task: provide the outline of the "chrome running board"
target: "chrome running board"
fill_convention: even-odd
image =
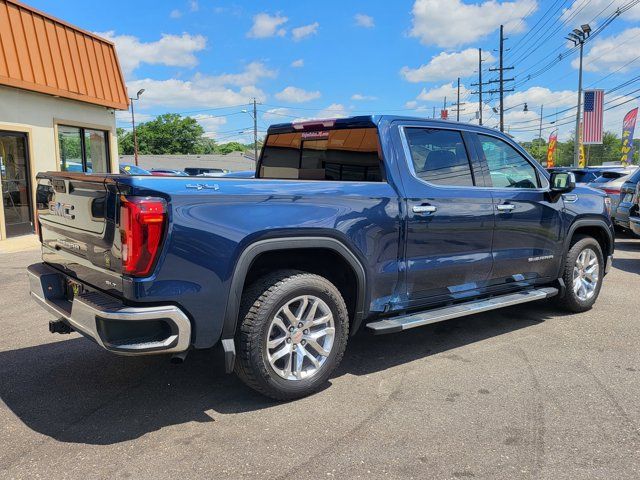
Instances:
[[[530,290],[462,303],[417,313],[384,319],[370,323],[366,325],[375,335],[399,332],[405,330],[451,319],[493,310],[505,307],[553,297],[559,294],[558,288],[546,287],[544,288]]]

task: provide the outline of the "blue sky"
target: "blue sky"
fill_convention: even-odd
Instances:
[[[166,112],[188,113],[198,119],[210,136],[224,142],[232,140],[251,141],[252,118],[242,111],[254,96],[259,100],[259,126],[262,131],[270,124],[302,118],[329,117],[369,113],[393,113],[427,117],[441,108],[445,95],[449,104],[455,101],[455,81],[462,76],[461,120],[475,122],[479,104],[471,84],[477,81],[477,48],[484,48],[485,68],[496,66],[499,24],[506,26],[507,65],[516,67],[507,76],[516,76],[515,91],[506,95],[506,126],[520,141],[537,137],[540,106],[544,104],[543,137],[552,132],[556,109],[561,139],[571,135],[577,87],[576,53],[546,68],[560,54],[571,46],[563,37],[572,29],[590,21],[594,31],[629,0],[545,0],[477,1],[466,0],[326,1],[322,2],[282,1],[259,2],[211,0],[137,1],[110,0],[88,7],[87,0],[31,0],[29,4],[85,29],[97,32],[115,42],[131,94],[144,87],[146,91],[136,106],[141,121]],[[613,89],[639,75],[640,4],[616,18],[585,46],[585,85],[612,91],[604,99],[613,108],[605,113],[605,128],[619,132],[625,112],[638,105],[637,82]],[[483,108],[486,125],[495,126],[498,118],[491,110],[499,103],[496,95],[486,96]],[[118,126],[130,128],[128,113],[118,113]],[[523,112],[522,102],[527,102],[530,112]],[[486,70],[484,80],[496,77]]]

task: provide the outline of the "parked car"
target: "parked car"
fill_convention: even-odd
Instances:
[[[613,169],[605,171],[597,178],[591,182],[587,184],[589,187],[596,188],[603,191],[611,198],[612,206],[612,217],[615,226],[615,220],[617,212],[617,208],[620,200],[622,186],[631,176],[636,169],[634,166],[629,168],[625,168]]]
[[[375,334],[387,334],[479,312],[550,298],[569,312],[584,312],[593,306],[611,264],[614,246],[609,197],[594,189],[576,186],[572,172],[547,173],[511,138],[492,129],[460,123],[393,116],[364,116],[270,126],[256,171],[258,178],[167,178],[159,180],[136,176],[85,175],[51,172],[38,174],[38,190],[48,201],[37,204],[43,261],[28,267],[32,297],[58,318],[50,323],[51,332],[80,332],[111,352],[129,355],[170,353],[180,360],[191,350],[222,346],[227,372],[235,371],[247,385],[278,400],[304,397],[322,387],[341,360],[349,338],[362,327]]]
[[[254,178],[255,176],[255,170],[248,170],[244,171],[231,171],[222,175],[222,177],[229,178]]]
[[[228,170],[219,168],[199,167],[188,167],[183,170],[189,175],[194,176],[205,174],[223,174],[228,172]]]
[[[637,211],[638,187],[640,180],[640,167],[622,184],[621,188],[619,201],[615,215],[615,224],[620,227],[626,229],[630,229],[630,221],[629,219],[634,210]]]
[[[636,192],[634,196],[634,205],[630,210],[629,223],[631,231],[637,236],[640,236],[640,183],[636,187]]]
[[[583,184],[591,183],[605,172],[619,170],[624,167],[618,166],[611,166],[606,165],[602,166],[593,166],[581,168],[575,167],[555,167],[548,170],[551,172],[570,172],[574,173],[576,179],[576,183]]]
[[[181,170],[173,169],[154,169],[150,170],[151,175],[158,176],[189,176],[188,174]]]
[[[151,175],[150,172],[138,166],[131,164],[120,164],[119,169],[120,174],[129,175]]]

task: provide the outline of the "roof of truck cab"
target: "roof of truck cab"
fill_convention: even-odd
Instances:
[[[313,119],[296,122],[290,122],[271,125],[268,129],[267,134],[289,133],[303,130],[298,125],[308,125],[307,130],[312,129],[316,124],[320,129],[327,128],[333,128],[337,129],[377,127],[381,122],[390,123],[398,121],[407,122],[423,122],[434,127],[447,127],[458,126],[462,129],[472,129],[476,131],[487,131],[493,134],[500,133],[508,137],[508,135],[495,129],[468,123],[422,117],[391,115],[367,115],[365,116],[354,116],[341,118]],[[328,122],[334,122],[331,127],[322,126]]]

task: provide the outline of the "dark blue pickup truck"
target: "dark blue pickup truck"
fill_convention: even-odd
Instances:
[[[32,297],[57,318],[50,323],[51,332],[80,332],[111,352],[127,355],[169,353],[181,360],[189,349],[224,348],[227,372],[235,371],[249,386],[278,399],[296,398],[317,390],[341,361],[349,336],[363,328],[380,335],[462,316],[551,297],[562,307],[573,312],[587,311],[595,302],[612,259],[614,239],[607,196],[590,188],[577,188],[571,172],[547,173],[512,139],[491,129],[451,122],[387,116],[370,116],[270,126],[253,179],[100,175],[53,172],[38,174],[37,203],[43,262],[29,267]]]

